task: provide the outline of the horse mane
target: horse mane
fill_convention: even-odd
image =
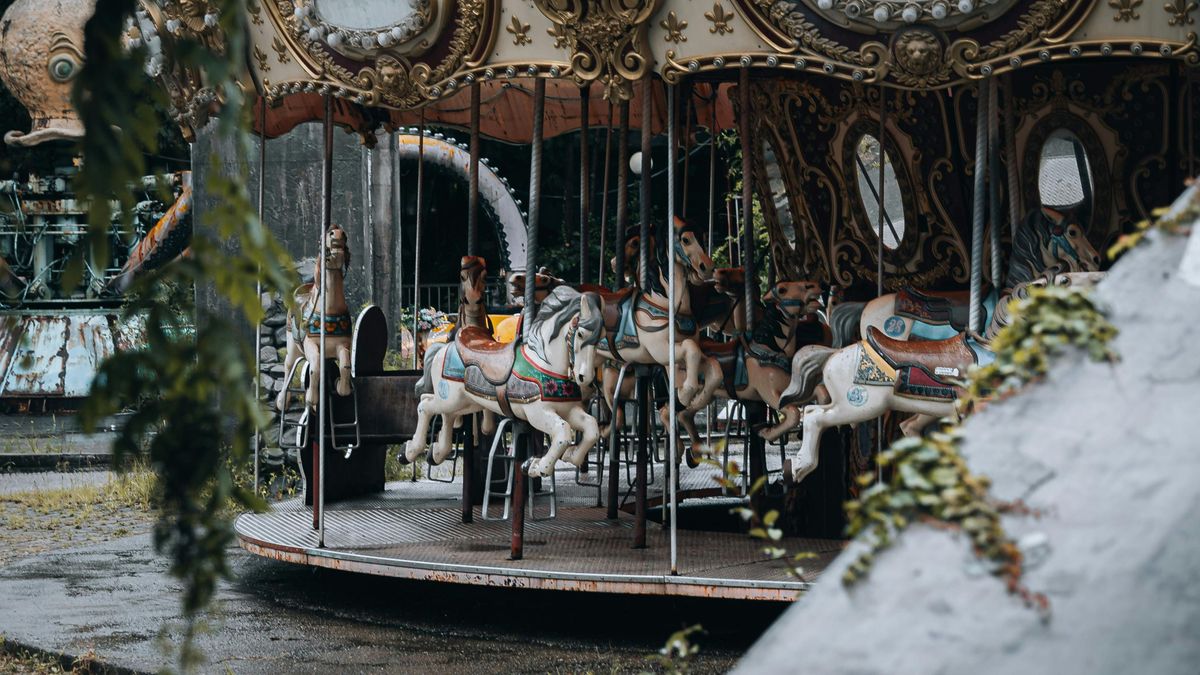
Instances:
[[[552,322],[552,329],[546,341],[556,339],[562,329],[579,311],[579,306],[581,295],[578,291],[568,286],[559,286],[552,290],[539,307],[536,315],[530,326],[530,330],[526,334],[526,340],[530,347],[545,358],[544,342],[540,332],[545,322]]]
[[[1075,219],[1077,214],[1074,210],[1051,209],[1047,207],[1036,207],[1022,221],[1013,238],[1012,249],[1004,285],[1009,289],[1023,283],[1028,283],[1045,273],[1042,253],[1051,234],[1051,228],[1061,223],[1064,227]],[[1058,222],[1051,222],[1049,212],[1059,216]]]
[[[775,302],[766,302],[764,309],[762,319],[756,323],[751,341],[756,343],[773,347],[777,344],[777,340],[788,339],[787,335],[782,332],[782,328],[786,321],[786,316]]]

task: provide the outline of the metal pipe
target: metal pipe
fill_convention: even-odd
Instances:
[[[394,315],[397,319],[397,325],[401,323],[403,303],[403,280],[404,276],[403,241],[402,231],[403,227],[403,196],[401,176],[401,166],[399,156],[399,141],[397,132],[392,132],[390,142],[392,150],[393,182],[393,200],[392,204],[395,233],[394,239],[395,257],[397,267]],[[414,337],[414,369],[415,367],[415,335]]]
[[[421,108],[420,125],[418,132],[418,159],[414,253],[413,270],[413,322],[412,331],[414,342],[414,369],[420,369],[418,331],[420,307],[420,267],[422,248],[422,234],[424,217],[423,210],[425,115],[425,109]],[[414,469],[413,475],[414,481],[416,473]]]
[[[988,114],[989,164],[988,186],[989,208],[989,221],[988,225],[991,268],[989,274],[993,288],[999,291],[1002,281],[1002,266],[1000,244],[1001,211],[1000,196],[1000,146],[998,116],[998,79],[992,76],[989,80],[989,110]]]
[[[980,332],[982,319],[979,305],[981,300],[984,232],[983,234],[986,199],[987,137],[988,83],[981,82],[978,89],[978,98],[976,128],[976,142],[974,166],[973,221],[971,256],[969,324],[972,330]]]
[[[1014,95],[1012,89],[1012,77],[1011,72],[1005,81],[1005,124],[1004,141],[1006,145],[1008,198],[1010,235],[1015,238],[1023,214],[1019,178],[1019,162],[1014,125],[1016,112]],[[1001,279],[997,284],[998,292],[1004,279]]]
[[[625,264],[624,245],[628,220],[629,122],[630,113],[628,100],[622,100],[619,105],[617,160],[616,230],[614,234],[615,262],[615,277],[612,288],[618,290],[625,285]]]
[[[257,216],[261,226],[263,222],[264,210],[266,141],[265,135],[266,113],[266,98],[260,96],[259,101],[260,108],[259,123],[260,129],[259,138],[260,142],[259,175],[257,201]],[[256,402],[261,402],[262,398],[261,389],[261,350],[260,337],[262,323],[260,319],[256,324],[254,334],[254,349],[255,361],[254,378],[255,398]],[[253,484],[256,494],[259,487],[260,475],[260,455],[261,445],[260,430],[256,422],[253,443]],[[256,295],[260,303],[262,298],[261,265],[258,265],[260,274],[256,280]],[[287,411],[280,411],[281,416]],[[290,385],[285,384],[285,388]]]
[[[620,454],[622,437],[621,430],[617,423],[618,418],[617,411],[622,409],[624,405],[621,395],[624,380],[630,364],[623,363],[617,373],[613,397],[612,415],[609,426],[609,473],[607,513],[606,517],[611,520],[618,519],[618,510],[619,488],[618,481],[620,477]]]
[[[638,432],[636,458],[634,543],[632,548],[639,549],[646,548],[647,486],[648,444],[651,432],[650,412],[651,404],[649,397],[649,374],[638,371],[636,378],[636,396],[638,415]],[[643,166],[644,171],[649,168]]]
[[[888,157],[885,144],[886,134],[886,120],[887,112],[886,89],[880,86],[880,101],[878,143],[878,159],[879,163],[877,205],[877,297],[883,296],[884,256],[883,227],[885,218],[891,226],[890,218],[886,218],[885,191],[886,182],[885,171]],[[876,418],[876,452],[877,482],[882,484],[882,463],[878,460],[883,451],[883,418]],[[896,236],[897,245],[900,239]]]
[[[467,255],[478,256],[479,176],[480,148],[480,83],[476,81],[471,84],[470,95],[470,137],[469,196],[467,234]]]
[[[714,90],[714,99],[710,108],[709,179],[708,183],[709,195],[709,206],[707,239],[706,243],[709,251],[714,251],[717,246],[714,240],[715,232],[714,228],[717,205],[716,183],[717,163],[717,150],[715,145],[717,137],[716,94]]]
[[[668,460],[668,481],[670,525],[670,574],[678,575],[677,554],[677,484],[676,443],[677,439],[676,408],[676,276],[673,272],[668,275],[668,366],[667,370],[668,388],[668,409],[669,413],[668,436],[669,449]],[[668,141],[667,213],[666,260],[672,261],[675,243],[675,169],[677,157],[676,132],[677,87],[667,84],[668,117],[667,121]]]
[[[515,561],[523,559],[523,541],[527,493],[529,486],[529,479],[522,467],[530,454],[530,428],[527,422],[516,420],[513,425],[514,456],[512,470],[513,474],[512,493],[512,511],[510,553],[510,559]],[[544,79],[539,79],[538,83],[544,83]],[[527,282],[527,287],[533,285]]]
[[[529,196],[529,215],[527,223],[527,250],[524,319],[522,327],[522,333],[530,329],[536,313],[536,304],[535,297],[538,245],[538,238],[540,218],[541,178],[543,143],[543,123],[546,83],[544,78],[538,78],[535,83],[533,120],[532,125],[531,164]]]
[[[589,156],[590,143],[589,124],[590,90],[587,86],[580,88],[580,111],[581,119],[579,155],[580,159],[580,214],[579,231],[580,265],[579,280],[581,284],[587,282],[590,276],[589,263],[589,248],[590,190],[590,161]]]
[[[684,149],[683,156],[683,170],[681,187],[682,195],[679,211],[681,218],[687,219],[690,167],[691,117],[690,113],[692,89],[690,80],[684,84],[680,97],[682,101],[682,112],[684,120],[684,135],[682,141]],[[675,125],[674,117],[669,124]]]
[[[886,117],[887,111],[886,90],[881,87],[880,92],[880,99],[878,144],[879,156],[877,210],[877,297],[883,295],[884,256],[883,227],[886,214],[885,195],[886,180],[885,171],[888,158],[885,145],[886,133]]]
[[[609,100],[608,107],[608,122],[606,126],[605,149],[603,164],[603,172],[601,202],[600,233],[600,242],[597,273],[597,284],[602,286],[606,267],[605,263],[606,237],[608,229],[608,202],[611,156],[611,140],[613,128],[613,104]]]
[[[752,334],[755,327],[754,310],[759,296],[756,260],[756,246],[753,222],[753,188],[750,95],[750,73],[748,67],[743,67],[739,72],[739,131],[742,153],[742,190],[741,201],[743,250],[742,255],[745,278],[745,298],[746,330],[747,334]]]
[[[655,281],[651,277],[649,241],[650,237],[652,169],[652,155],[651,151],[653,106],[652,75],[648,74],[642,80],[641,155],[640,190],[639,195],[640,218],[639,229],[640,236],[639,255],[639,277],[641,287],[645,293],[652,287]]]
[[[320,234],[319,255],[314,269],[320,276],[318,312],[319,316],[319,392],[317,405],[318,421],[318,470],[315,480],[317,491],[317,514],[318,546],[323,548],[325,540],[324,523],[325,448],[326,394],[326,332],[325,309],[327,298],[327,275],[324,267],[326,255],[326,235],[331,225],[333,135],[332,99],[328,94],[324,98],[322,188],[322,230]]]

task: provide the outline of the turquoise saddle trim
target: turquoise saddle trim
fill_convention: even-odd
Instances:
[[[465,367],[455,343],[452,342],[445,347],[447,353],[443,363],[442,378],[459,381],[463,381],[465,377]]]

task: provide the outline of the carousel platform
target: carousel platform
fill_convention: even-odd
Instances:
[[[536,518],[526,518],[523,560],[509,560],[511,522],[482,519],[477,506],[473,524],[461,523],[461,484],[427,480],[389,483],[382,494],[326,505],[324,548],[319,547],[310,509],[298,498],[278,503],[268,513],[240,515],[234,526],[241,546],[251,553],[286,562],[385,576],[450,583],[588,592],[778,601],[792,601],[802,594],[841,550],[844,543],[839,540],[788,538],[781,545],[791,553],[810,552],[816,556],[804,561],[802,578],[790,576],[782,562],[769,560],[762,552],[762,543],[741,533],[684,529],[685,515],[694,508],[710,508],[724,513],[739,500],[717,496],[695,497],[682,502],[678,537],[678,575],[670,574],[669,530],[651,519],[647,524],[646,549],[632,549],[634,521],[629,497],[615,522],[607,519],[605,509],[596,506],[597,488],[575,484],[575,471],[561,464],[557,476],[557,516],[548,520],[549,498],[543,494],[535,496]],[[712,469],[685,470],[681,475],[681,495],[714,494]],[[661,503],[662,465],[654,467],[658,480],[649,488],[649,504]],[[499,504],[492,502],[492,516],[499,516]]]

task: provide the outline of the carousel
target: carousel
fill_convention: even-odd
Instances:
[[[312,281],[297,290],[288,326],[286,384],[271,402],[283,412],[277,437],[303,458],[305,495],[236,521],[239,543],[252,553],[295,563],[447,583],[787,601],[804,592],[841,548],[841,507],[881,446],[954,412],[962,374],[990,358],[989,341],[1006,321],[1005,302],[1033,285],[1090,283],[1103,274],[1108,248],[1155,207],[1170,202],[1197,168],[1197,3],[1183,0],[1144,4],[1139,0],[759,0],[588,2],[248,0],[246,89],[257,94],[254,124],[263,146],[308,121],[323,124],[323,209],[303,237],[318,249]],[[416,151],[415,290],[432,225],[423,210],[426,164],[441,152],[462,166],[470,197],[452,332],[424,350],[418,371],[387,370],[382,364],[398,320],[384,305],[353,312],[346,298],[346,268],[366,243],[337,224],[331,205],[335,126],[374,142],[380,129]],[[204,2],[144,2],[132,31],[156,47],[154,72],[174,99],[186,135],[201,135],[217,101],[197,75],[172,67],[171,52],[183,37],[218,46],[223,39]],[[578,279],[564,280],[542,265],[543,202],[545,141],[568,134],[578,135]],[[509,260],[481,258],[481,193],[498,192],[479,150],[483,139],[506,141],[510,152],[528,153],[529,177],[503,218]],[[769,555],[728,512],[745,504],[780,515],[754,525],[783,531],[769,546],[807,555],[800,567]],[[405,462],[454,468],[448,478],[384,483],[388,452]],[[489,307],[488,275],[504,268],[515,312]],[[437,151],[435,128],[469,133],[469,143]],[[650,160],[665,140],[665,167]]]

